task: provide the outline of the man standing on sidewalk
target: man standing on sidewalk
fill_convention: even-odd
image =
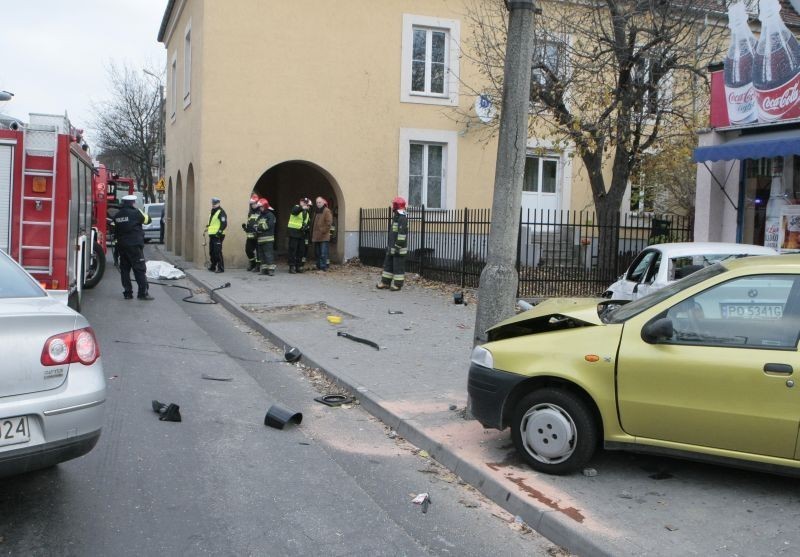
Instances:
[[[329,245],[331,234],[331,229],[333,218],[331,211],[327,206],[325,199],[321,197],[316,197],[316,212],[313,224],[312,235],[312,240],[314,244],[317,270],[328,271],[329,261]]]
[[[288,253],[289,273],[304,272],[302,267],[305,247],[305,238],[308,225],[309,217],[304,198],[291,208],[288,224]]]
[[[258,255],[258,259],[260,263],[260,274],[265,275],[273,276],[275,271],[274,256],[274,235],[276,219],[271,206],[266,198],[260,198],[257,203],[259,208],[260,214],[256,224],[256,232]]]
[[[406,213],[406,200],[401,197],[395,197],[392,202],[393,217],[391,229],[389,235],[384,267],[380,282],[375,286],[379,289],[389,289],[393,291],[400,291],[404,283],[404,269],[407,252],[407,245],[408,223]]]
[[[133,270],[138,289],[137,298],[141,300],[153,300],[148,291],[148,282],[146,276],[146,265],[143,252],[144,240],[143,224],[150,224],[152,218],[135,207],[136,195],[127,195],[122,198],[122,206],[114,217],[114,234],[120,259],[120,269],[124,299],[132,299],[133,295],[130,271]]]
[[[259,197],[256,193],[252,193],[250,198],[248,215],[246,222],[241,225],[246,234],[245,252],[248,259],[248,266],[247,271],[257,271],[259,266],[258,263],[256,233],[256,223],[260,215],[260,211],[258,207],[258,203]]]
[[[211,201],[212,206],[207,229],[210,245],[210,263],[209,270],[218,273],[224,273],[224,262],[222,250],[222,245],[227,225],[227,216],[225,211],[220,205],[220,199],[212,196]]]

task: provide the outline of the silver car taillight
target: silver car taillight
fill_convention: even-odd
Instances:
[[[40,361],[43,366],[51,366],[72,363],[80,363],[84,365],[90,365],[96,361],[100,355],[99,347],[91,326],[81,329],[52,336],[45,341]]]

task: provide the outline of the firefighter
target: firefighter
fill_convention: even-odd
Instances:
[[[308,198],[303,198],[302,202],[304,209],[303,213],[305,221],[304,236],[304,243],[302,247],[302,252],[300,272],[304,272],[307,259],[311,233],[311,215],[312,201]]]
[[[260,266],[260,274],[265,275],[273,276],[275,272],[274,255],[274,235],[276,220],[273,210],[266,198],[260,198],[257,203],[260,213],[259,217],[256,223],[256,234],[258,254],[258,258]]]
[[[389,289],[393,291],[400,291],[404,282],[404,270],[407,251],[408,222],[406,214],[406,200],[401,197],[395,197],[392,201],[392,207],[393,213],[391,230],[389,236],[383,271],[380,282],[375,286],[379,289]]]
[[[305,204],[306,199],[304,198],[291,208],[288,224],[288,252],[289,274],[303,273],[303,266],[305,247],[305,240],[307,233],[309,222],[309,217],[308,208]]]
[[[135,207],[136,195],[127,195],[122,198],[122,206],[114,217],[115,238],[120,259],[120,269],[124,299],[133,299],[133,294],[130,273],[132,268],[138,288],[137,298],[141,300],[153,300],[148,291],[148,284],[146,276],[146,265],[143,252],[144,240],[143,224],[150,224],[151,217]]]
[[[216,197],[211,197],[211,211],[208,224],[206,228],[208,234],[210,247],[209,246],[210,263],[209,270],[218,273],[224,273],[224,262],[222,250],[222,245],[227,225],[227,216],[225,211],[220,205],[220,199]]]
[[[248,266],[247,271],[258,271],[259,267],[257,253],[256,229],[255,226],[260,214],[258,203],[259,197],[256,193],[252,193],[250,197],[248,213],[246,223],[242,223],[242,228],[246,234],[245,252],[248,259]]]

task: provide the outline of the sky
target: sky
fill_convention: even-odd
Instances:
[[[90,143],[92,135],[89,124],[93,116],[93,105],[110,97],[108,67],[112,62],[119,65],[127,64],[134,69],[146,68],[154,73],[163,75],[166,57],[163,45],[156,41],[167,0],[0,0],[0,89],[14,93],[14,98],[7,102],[0,101],[0,112],[13,116],[27,122],[30,112],[62,114],[66,111],[73,126],[85,129]],[[144,77],[156,85],[156,79]]]

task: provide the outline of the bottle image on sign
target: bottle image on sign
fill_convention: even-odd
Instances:
[[[731,5],[728,11],[731,36],[730,46],[724,62],[724,77],[726,101],[730,124],[737,125],[751,123],[757,121],[757,113],[755,91],[753,84],[753,70],[754,54],[756,47],[756,40],[748,25],[748,17],[744,3],[739,2]]]
[[[759,5],[760,9],[759,18],[762,24],[761,34],[757,44],[754,60],[753,76],[759,121],[771,122],[800,116],[800,91],[798,87],[800,83],[800,47],[797,40],[780,18],[780,0],[760,0]]]

